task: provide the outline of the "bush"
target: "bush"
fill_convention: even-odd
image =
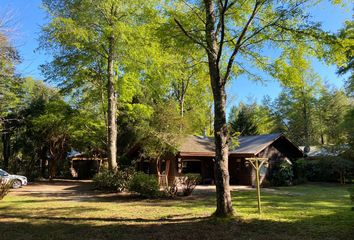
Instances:
[[[11,186],[12,188],[13,181],[11,180],[7,180],[0,178],[0,200],[1,200],[7,195],[10,190]]]
[[[311,181],[338,182],[343,183],[347,181],[350,182],[353,177],[354,166],[354,162],[340,157],[324,157],[316,159],[300,159],[295,163],[296,171],[296,179],[305,179]]]
[[[97,188],[102,190],[106,190],[116,192],[121,192],[127,190],[128,190],[128,186],[130,181],[133,177],[135,173],[134,169],[130,168],[129,168],[115,172],[110,171],[105,169],[96,174],[93,178],[94,183]]]
[[[354,186],[352,186],[352,187],[348,189],[350,196],[351,202],[353,206],[352,207],[352,211],[354,211]]]
[[[182,191],[184,196],[188,196],[191,195],[194,190],[196,186],[200,181],[200,177],[199,175],[191,174],[187,174],[180,178],[180,183],[182,187]]]
[[[175,179],[173,182],[173,183],[166,186],[165,187],[164,191],[167,197],[171,198],[175,198],[177,196],[178,190],[178,183]]]
[[[160,196],[159,186],[157,178],[155,176],[151,176],[141,172],[139,172],[134,175],[129,184],[129,191],[131,192],[135,192],[146,198],[155,198]]]
[[[275,165],[275,166],[270,177],[270,181],[272,185],[277,186],[288,186],[292,184],[293,180],[293,175],[294,177],[292,166],[291,164],[285,161],[284,161],[279,164]]]

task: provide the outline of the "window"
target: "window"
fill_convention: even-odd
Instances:
[[[6,172],[2,170],[0,170],[0,175],[1,177],[6,176],[10,175]]]
[[[201,172],[201,162],[200,160],[196,160],[192,159],[194,160],[183,161],[183,166],[182,164],[183,169],[182,171],[184,174],[189,173],[196,173],[200,174]]]

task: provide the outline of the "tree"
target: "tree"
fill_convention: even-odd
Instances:
[[[310,63],[301,48],[289,49],[289,54],[290,58],[288,63],[285,59],[279,58],[275,64],[275,72],[274,76],[278,79],[282,80],[283,86],[283,95],[278,99],[279,103],[278,104],[285,110],[283,118],[287,122],[288,128],[288,132],[293,140],[298,143],[305,146],[307,150],[313,142],[314,128],[313,120],[315,113],[315,102],[321,87],[321,80],[318,75],[314,73],[313,69],[311,68]]]
[[[68,151],[70,148],[68,144],[70,136],[70,127],[72,124],[74,113],[70,106],[61,99],[54,99],[45,104],[43,114],[40,115],[32,120],[33,127],[36,132],[45,139],[45,143],[47,147],[49,156],[49,167],[48,171],[50,180],[51,179],[57,176],[57,171],[58,163],[64,160]]]
[[[42,47],[55,51],[53,62],[44,68],[48,77],[61,81],[64,85],[73,84],[78,88],[83,87],[87,89],[87,81],[99,86],[106,86],[106,94],[101,93],[102,98],[107,96],[108,105],[106,109],[107,115],[109,169],[117,170],[117,128],[116,124],[117,108],[117,87],[119,80],[129,73],[127,66],[141,61],[137,55],[144,53],[139,46],[147,46],[142,42],[136,42],[143,39],[146,32],[144,28],[155,13],[151,7],[155,3],[138,0],[132,1],[107,0],[103,1],[83,0],[68,1],[62,0],[44,0],[45,7],[52,18],[49,24],[43,28]]]
[[[247,72],[244,68],[245,62],[263,70],[269,70],[269,59],[261,52],[268,46],[284,49],[300,44],[312,54],[321,57],[329,57],[326,43],[332,42],[333,38],[321,30],[320,26],[310,21],[304,10],[318,2],[310,1],[282,1],[278,2],[263,0],[248,1],[244,2],[226,0],[222,1],[206,0],[202,1],[184,1],[184,6],[176,2],[173,13],[176,24],[187,38],[198,46],[204,49],[208,59],[210,79],[214,100],[215,171],[217,203],[216,216],[227,216],[233,214],[229,184],[228,163],[228,145],[229,137],[226,120],[226,97],[225,86],[232,76],[236,77],[242,69]]]
[[[316,126],[315,130],[319,140],[318,142],[322,145],[331,145],[329,144],[339,145],[343,144],[347,141],[347,137],[343,130],[341,126],[345,120],[345,116],[348,112],[350,104],[348,98],[343,90],[332,89],[328,86],[322,87],[322,89],[318,98],[315,102],[315,113],[314,125]]]
[[[277,132],[276,127],[275,121],[271,115],[271,110],[267,104],[265,99],[263,104],[258,104],[255,102],[246,104],[241,102],[238,106],[234,106],[231,108],[228,121],[230,134],[238,133],[242,136],[247,136],[261,134],[268,134],[273,132]]]
[[[173,101],[169,101],[162,104],[155,105],[154,112],[149,121],[148,125],[141,129],[140,141],[139,141],[142,147],[142,151],[141,153],[143,157],[153,159],[156,163],[158,176],[160,174],[159,168],[161,157],[167,154],[175,153],[177,149],[178,144],[178,140],[181,133],[179,124],[182,118],[176,110],[178,110],[178,106]]]
[[[20,166],[22,171],[23,169],[30,178],[36,170],[30,167],[35,165],[37,160],[37,156],[42,156],[44,160],[46,155],[41,152],[37,146],[42,146],[42,144],[45,140],[39,135],[33,134],[33,127],[30,121],[36,116],[42,114],[44,107],[44,102],[48,100],[49,97],[55,94],[54,90],[45,86],[42,82],[33,80],[32,78],[25,78],[21,79],[21,83],[17,89],[18,98],[18,102],[15,109],[9,113],[7,115],[4,119],[4,125],[2,141],[4,148],[4,166],[10,168],[14,173],[18,170],[16,166]],[[21,164],[17,164],[18,160],[22,160]]]
[[[354,118],[354,107],[351,107],[349,111],[346,113],[344,121],[341,126],[347,136],[348,141],[349,149],[347,149],[346,154],[347,158],[354,160],[354,124],[353,126]]]
[[[58,90],[47,86],[41,81],[37,81],[30,78],[25,78],[21,87],[20,103],[13,117],[8,115],[17,121],[11,121],[8,128],[11,132],[10,138],[7,144],[9,151],[9,166],[11,171],[15,173],[19,171],[24,172],[29,179],[33,179],[40,176],[53,178],[59,173],[63,177],[63,170],[67,169],[67,152],[73,149],[80,152],[98,155],[102,153],[106,143],[104,122],[98,112],[99,105],[93,106],[88,102],[75,102],[70,99],[64,101]],[[47,167],[49,167],[47,176]]]
[[[231,114],[233,114],[229,116],[230,134],[236,133],[238,132],[242,136],[246,136],[255,135],[259,134],[258,130],[258,126],[255,120],[255,105],[246,105],[242,103],[241,102],[238,108],[234,107],[231,110]]]
[[[15,67],[20,61],[19,55],[17,51],[10,42],[9,36],[5,34],[9,31],[9,27],[7,23],[9,22],[10,18],[1,16],[0,19],[0,126],[2,145],[3,167],[5,170],[8,168],[8,164],[10,156],[10,148],[11,142],[10,142],[12,131],[12,126],[17,119],[15,113],[19,103],[20,87],[21,83],[21,79],[15,75]]]
[[[343,29],[341,29],[338,35],[341,41],[341,47],[345,49],[343,54],[343,51],[337,51],[337,48],[334,48],[333,50],[335,54],[339,55],[338,58],[344,58],[344,60],[339,65],[338,74],[343,75],[349,73],[350,75],[346,83],[347,92],[349,96],[353,96],[354,92],[354,53],[353,55],[354,49],[354,22],[353,20],[351,21],[347,21]]]

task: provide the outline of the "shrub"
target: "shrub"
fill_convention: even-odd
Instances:
[[[155,198],[160,196],[159,186],[157,178],[155,176],[151,176],[141,172],[139,172],[134,175],[129,184],[129,191],[131,192],[135,192],[146,198]]]
[[[264,178],[262,182],[261,183],[261,187],[266,188],[268,188],[272,186],[272,183],[268,180],[270,179]]]
[[[279,164],[275,165],[275,166],[270,177],[270,181],[272,185],[277,186],[288,186],[292,184],[294,174],[293,173],[292,165],[289,163],[285,161],[284,161]]]
[[[315,181],[334,182],[338,181],[344,183],[349,180],[349,183],[353,176],[354,166],[354,162],[340,157],[324,157],[316,159],[300,159],[295,163],[296,171],[296,179],[305,179],[311,181]]]
[[[173,183],[166,186],[165,187],[164,191],[167,196],[167,197],[171,198],[175,198],[177,196],[178,190],[178,183],[175,179],[173,182]]]
[[[353,206],[352,207],[352,211],[354,211],[354,186],[353,186],[348,189],[350,196],[351,202]]]
[[[125,190],[128,190],[128,186],[130,181],[133,177],[135,173],[134,169],[130,168],[129,168],[115,172],[110,171],[105,169],[96,174],[93,178],[94,183],[97,188],[102,190],[106,190],[116,192],[121,192]]]
[[[0,178],[0,200],[1,200],[7,195],[10,190],[11,186],[12,188],[13,181],[11,180],[7,180]]]
[[[191,195],[194,190],[196,186],[200,181],[200,177],[199,175],[191,174],[187,174],[180,178],[180,183],[182,187],[182,191],[184,196],[188,196]]]

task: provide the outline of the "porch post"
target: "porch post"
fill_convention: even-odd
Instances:
[[[180,158],[177,158],[177,166],[178,174],[181,174],[182,172],[182,158],[178,157]]]

